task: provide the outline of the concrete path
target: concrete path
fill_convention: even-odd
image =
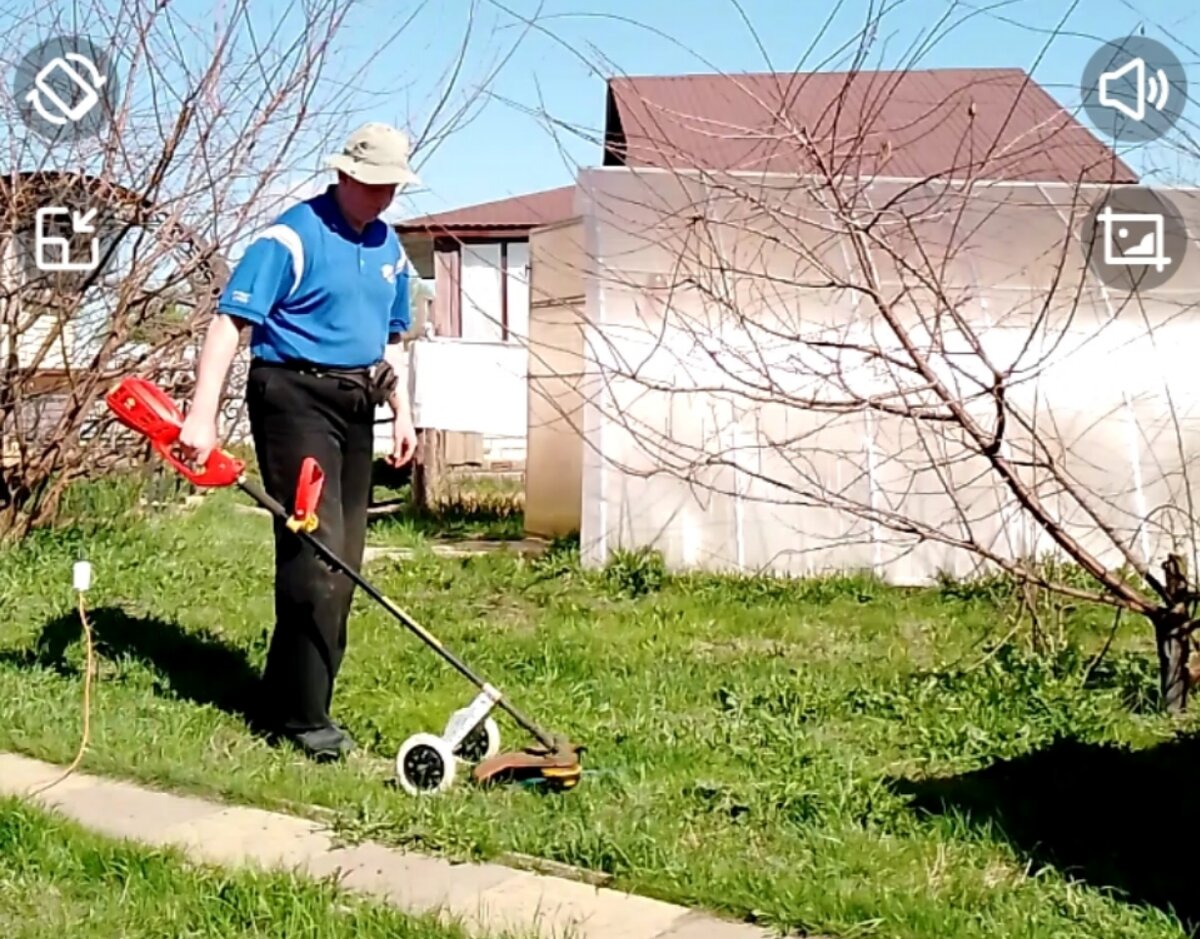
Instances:
[[[770,939],[772,933],[750,925],[723,921],[676,905],[564,879],[493,864],[453,864],[445,860],[399,851],[370,842],[340,848],[318,822],[247,807],[237,807],[169,793],[77,772],[44,791],[36,792],[61,776],[65,768],[12,754],[0,754],[0,796],[19,796],[64,815],[101,834],[158,847],[177,846],[199,863],[254,866],[318,878],[336,876],[343,889],[369,895],[412,914],[438,913],[445,921],[458,921],[476,936],[493,936],[509,929],[514,935],[587,939]]]

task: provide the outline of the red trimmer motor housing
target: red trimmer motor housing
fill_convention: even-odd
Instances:
[[[202,468],[190,466],[177,444],[184,416],[162,389],[145,379],[130,375],[112,389],[106,397],[107,405],[121,423],[148,438],[157,452],[171,465],[197,487],[220,487],[232,485],[240,479],[245,468],[244,463],[218,449],[213,450]]]

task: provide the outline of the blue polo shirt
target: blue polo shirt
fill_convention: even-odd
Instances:
[[[380,361],[388,341],[409,329],[409,278],[415,274],[394,230],[384,220],[374,220],[360,233],[350,226],[337,206],[332,184],[325,192],[289,208],[253,240],[236,267],[218,302],[218,311],[252,323],[251,355],[271,362],[299,360],[335,367],[367,366]]]

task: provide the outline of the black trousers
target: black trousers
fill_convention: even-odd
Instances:
[[[372,472],[374,411],[366,377],[318,375],[257,362],[251,365],[246,393],[252,435],[264,488],[291,513],[301,465],[305,457],[315,457],[325,475],[315,536],[357,571],[363,557]],[[264,672],[259,717],[278,733],[296,733],[330,726],[333,686],[347,648],[347,623],[355,584],[277,519],[275,523],[275,625]]]

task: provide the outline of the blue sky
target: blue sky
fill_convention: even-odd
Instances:
[[[439,142],[420,140],[417,161],[424,186],[401,195],[387,216],[394,219],[569,184],[580,167],[599,164],[606,75],[845,69],[868,19],[884,11],[863,67],[1022,67],[1069,109],[1078,104],[1080,80],[1087,60],[1103,42],[1139,31],[1170,46],[1191,77],[1193,99],[1200,95],[1200,4],[1187,0],[678,0],[354,0],[326,63],[317,102],[337,96],[325,113],[312,115],[291,163],[288,179],[272,191],[310,191],[328,181],[317,155],[339,149],[344,132],[364,120],[381,120],[407,127],[420,138],[433,113],[448,70],[461,60],[450,106],[472,100],[467,120]],[[204,64],[218,24],[238,0],[171,0],[154,43],[159,53],[178,42],[194,67]],[[116,0],[83,0],[19,18],[30,38],[69,27],[123,43],[129,34],[129,6]],[[270,45],[266,61],[303,33],[295,0],[251,0],[255,43]],[[1121,152],[1138,169],[1170,163],[1158,154]],[[1200,162],[1183,165],[1176,159],[1170,169],[1194,182],[1200,177]],[[254,63],[259,56],[247,33],[239,39],[241,61]],[[74,9],[104,9],[84,23]],[[254,75],[241,80],[241,94],[254,93]],[[0,13],[0,27],[15,15]],[[162,98],[161,78],[153,93]],[[1187,117],[1197,122],[1194,104]]]

